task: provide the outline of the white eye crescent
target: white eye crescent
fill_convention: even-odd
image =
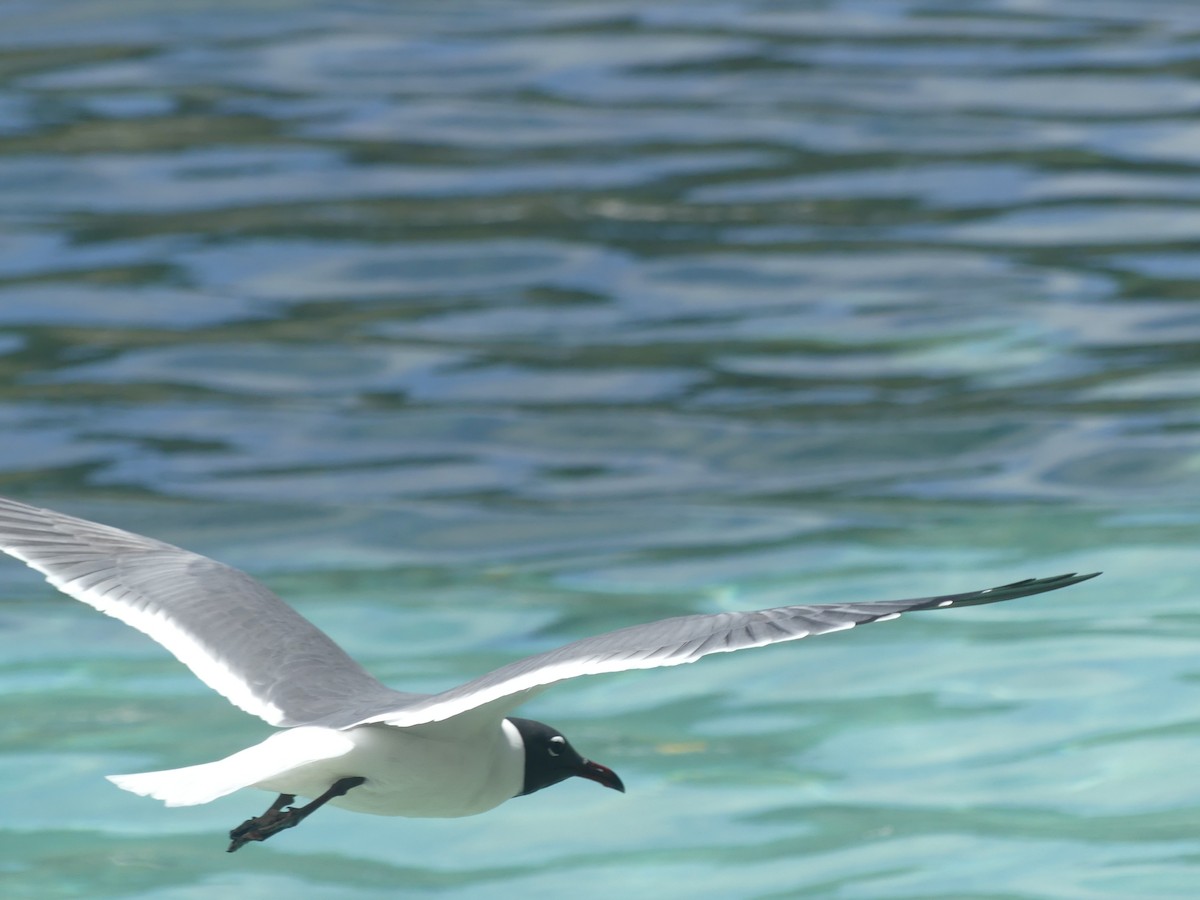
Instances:
[[[549,739],[547,746],[547,751],[551,757],[555,757],[559,756],[563,747],[567,744],[565,738],[561,736],[555,736]]]

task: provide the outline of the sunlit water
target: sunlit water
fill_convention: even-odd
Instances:
[[[393,686],[433,691],[574,637],[667,615],[798,602],[921,596],[1076,570],[1105,569],[1103,579],[1040,598],[893,623],[664,671],[585,680],[548,693],[527,708],[625,777],[627,796],[575,782],[461,822],[382,819],[329,810],[270,842],[226,856],[222,835],[269,799],[245,792],[205,807],[174,809],[115,790],[102,774],[205,762],[267,736],[268,728],[227,705],[143,636],[55,593],[14,561],[0,564],[0,894],[7,898],[792,898],[1194,898],[1200,879],[1200,561],[1200,256],[1200,12],[1193,2],[451,3],[9,1],[0,22],[0,492],[165,538],[258,574]]]

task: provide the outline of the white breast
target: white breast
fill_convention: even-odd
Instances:
[[[333,805],[368,814],[416,817],[460,817],[484,812],[517,795],[524,787],[524,747],[517,729],[506,720],[466,732],[445,722],[402,729],[384,725],[365,725],[342,732],[355,743],[352,750],[334,759],[320,760],[280,773],[253,785],[262,789],[309,798],[318,796],[339,778],[360,775],[368,780],[342,797],[329,802]]]

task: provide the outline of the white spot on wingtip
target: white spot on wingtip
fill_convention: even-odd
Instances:
[[[894,620],[900,617],[901,613],[895,612],[882,616],[874,621],[879,622],[884,622]]]
[[[943,608],[948,607],[952,605],[954,601],[950,600],[946,600],[941,602],[936,606],[939,608]]]

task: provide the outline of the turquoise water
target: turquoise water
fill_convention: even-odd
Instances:
[[[464,821],[404,821],[325,810],[295,831],[227,856],[222,837],[269,798],[245,792],[204,807],[174,809],[115,790],[102,775],[205,762],[265,737],[269,730],[212,694],[147,638],[58,594],[14,561],[0,567],[0,891],[7,898],[735,898],[1111,898],[1197,896],[1200,803],[1200,605],[1195,547],[1200,536],[1200,125],[1200,15],[1192,2],[473,3],[10,1],[0,21],[0,493],[155,535],[242,567],[265,580],[394,687],[435,691],[558,642],[665,615],[792,603],[922,596],[1077,570],[1106,570],[1094,583],[1010,604],[923,616],[668,670],[589,679],[549,692],[525,709],[622,774],[628,795],[573,782]]]

